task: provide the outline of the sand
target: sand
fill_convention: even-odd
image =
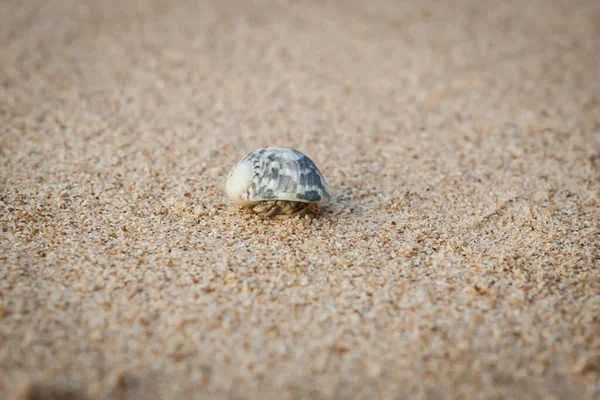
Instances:
[[[136,1],[3,0],[0,7],[0,399],[504,399],[598,399],[600,395],[600,3],[594,0],[470,1]],[[316,217],[283,221],[264,220],[230,206],[223,190],[231,166],[246,153],[269,144],[296,148],[315,160],[332,189],[333,202]]]

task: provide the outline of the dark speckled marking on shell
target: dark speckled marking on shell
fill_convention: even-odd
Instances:
[[[297,194],[297,198],[311,202],[316,202],[320,200],[321,196],[318,192],[314,190],[310,190],[303,193],[299,193]]]
[[[328,202],[329,198],[326,181],[312,160],[300,152],[289,148],[281,147],[268,147],[254,151],[241,159],[251,163],[253,170],[253,181],[249,188],[241,197],[246,200],[254,201],[269,200],[294,200],[312,203]]]

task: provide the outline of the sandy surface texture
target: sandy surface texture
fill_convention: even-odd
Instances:
[[[600,392],[600,2],[559,0],[357,1],[307,1],[2,0],[0,8],[0,398],[5,399],[504,399],[598,399]],[[333,202],[317,217],[280,221],[264,220],[230,206],[223,189],[230,167],[243,155],[266,144],[297,148],[316,162],[332,188]]]

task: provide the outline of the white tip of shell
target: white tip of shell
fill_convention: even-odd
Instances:
[[[245,204],[248,202],[240,199],[241,195],[248,189],[252,182],[253,174],[252,165],[245,161],[241,161],[234,166],[227,179],[226,184],[226,192],[231,202],[238,204]]]

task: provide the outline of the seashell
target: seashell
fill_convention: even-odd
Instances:
[[[291,217],[305,214],[312,210],[316,210],[320,206],[328,204],[331,198],[326,181],[320,171],[311,159],[299,151],[289,148],[272,146],[258,149],[245,156],[234,165],[227,178],[226,185],[226,192],[231,202],[238,205],[251,208],[255,212],[266,217]]]

